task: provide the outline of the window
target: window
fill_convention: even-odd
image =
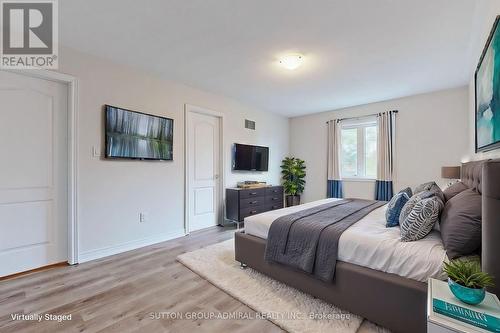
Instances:
[[[343,178],[360,178],[375,179],[377,172],[377,126],[375,120],[366,120],[362,122],[347,121],[341,128],[341,174]]]

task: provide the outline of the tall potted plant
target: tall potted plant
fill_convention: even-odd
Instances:
[[[281,170],[282,178],[283,182],[284,190],[286,194],[286,203],[287,207],[291,206],[300,205],[300,196],[304,190],[306,173],[305,171],[306,167],[304,161],[300,159],[292,157],[287,157],[282,161]]]

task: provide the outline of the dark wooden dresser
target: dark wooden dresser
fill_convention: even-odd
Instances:
[[[245,217],[261,213],[272,210],[279,209],[284,207],[284,195],[282,186],[272,186],[268,187],[250,189],[236,188],[226,188],[226,218],[230,220],[238,223],[243,221]]]

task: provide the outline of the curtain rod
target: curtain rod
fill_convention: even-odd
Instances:
[[[360,116],[354,117],[349,117],[337,119],[331,119],[334,120],[341,121],[345,120],[354,119],[358,119],[373,116],[378,116],[382,114],[380,113],[375,113],[377,114],[372,114]],[[392,110],[388,112],[398,113],[398,110]],[[326,121],[327,124],[330,121]]]

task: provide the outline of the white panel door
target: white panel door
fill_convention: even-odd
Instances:
[[[198,230],[219,224],[220,208],[219,200],[220,134],[220,118],[213,116],[192,112],[187,112],[187,134],[188,157],[188,192],[189,198],[188,202],[189,226],[189,231]]]
[[[48,265],[67,261],[68,187],[68,174],[67,87],[63,84],[13,73],[0,71],[0,262],[0,277]]]

